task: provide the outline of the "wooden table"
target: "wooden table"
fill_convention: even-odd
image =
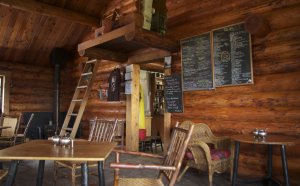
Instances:
[[[74,148],[58,146],[53,145],[52,141],[48,140],[36,140],[18,145],[1,150],[0,151],[0,160],[11,160],[6,186],[12,186],[16,175],[18,163],[19,160],[39,160],[38,172],[37,181],[36,185],[42,185],[43,181],[43,177],[45,161],[46,160],[77,161],[84,162],[81,164],[82,178],[82,185],[87,186],[88,184],[88,170],[87,161],[98,161],[98,167],[99,185],[103,186],[105,185],[104,178],[103,164],[104,160],[108,157],[111,152],[116,145],[116,143],[104,142],[99,142],[79,141],[74,141]]]
[[[237,180],[238,166],[239,152],[240,146],[240,142],[245,143],[251,144],[266,145],[268,146],[268,174],[267,178],[268,182],[272,180],[272,146],[280,146],[281,148],[282,164],[284,176],[285,186],[289,186],[288,170],[288,166],[286,156],[286,145],[294,145],[298,142],[297,138],[291,137],[292,136],[276,135],[267,135],[264,139],[260,138],[260,139],[256,138],[252,135],[248,135],[242,134],[244,135],[236,135],[231,137],[232,139],[235,143],[234,162],[233,169],[232,182],[232,186],[236,185]]]

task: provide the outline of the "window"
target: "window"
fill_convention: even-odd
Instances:
[[[3,96],[4,90],[3,85],[3,81],[4,77],[0,75],[0,115],[2,112],[3,109],[4,111],[3,106],[4,105],[3,102],[4,101]]]
[[[0,103],[0,107],[1,111],[7,115],[9,114],[9,101],[10,89],[11,73],[8,71],[2,71],[0,70]]]

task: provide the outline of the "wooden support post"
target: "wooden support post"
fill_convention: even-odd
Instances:
[[[126,96],[126,150],[134,151],[138,151],[139,141],[139,135],[138,137],[139,131],[139,96],[140,76],[140,66],[135,64],[133,65],[132,74],[132,94]]]
[[[166,153],[167,152],[170,141],[170,137],[171,123],[171,113],[169,113],[165,111],[164,112],[164,125],[163,130],[164,128],[163,133],[164,131],[163,140],[164,153]],[[165,75],[171,75],[171,69],[165,69],[164,72]]]

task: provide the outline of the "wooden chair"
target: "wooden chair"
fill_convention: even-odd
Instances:
[[[187,130],[176,127],[174,128],[168,151],[165,157],[159,155],[140,152],[132,152],[120,150],[115,150],[116,154],[116,163],[111,163],[110,166],[115,169],[115,176],[114,185],[117,186],[155,186],[160,186],[164,185],[162,181],[164,175],[167,179],[170,186],[172,186],[175,184],[181,165],[181,163],[193,130],[193,125]],[[159,176],[155,179],[149,178],[119,178],[119,168],[130,169],[151,169],[160,170]],[[164,159],[162,165],[133,164],[120,163],[120,156],[121,152],[123,154],[127,154]]]
[[[190,167],[198,169],[202,171],[207,171],[209,178],[209,185],[212,185],[212,180],[214,172],[220,173],[224,172],[230,168],[231,155],[230,150],[231,149],[230,142],[230,138],[226,137],[218,137],[214,136],[211,130],[207,125],[203,123],[198,123],[200,124],[195,124],[195,127],[185,157],[187,160],[186,166],[178,178],[178,182]],[[179,127],[183,128],[187,128],[194,123],[190,121],[187,121],[182,123]]]
[[[110,121],[98,119],[96,118],[93,122],[91,127],[89,136],[88,141],[98,142],[109,141],[107,142],[112,142],[115,132],[116,126],[118,122],[118,118],[114,121]],[[81,167],[81,162],[75,161],[77,162],[65,161],[55,161],[54,164],[54,183],[56,184],[57,180],[58,170],[60,168],[66,168],[71,169],[71,173],[72,185],[75,186],[76,184],[76,178],[81,176],[81,171],[80,173]],[[89,168],[93,167],[97,167],[97,162],[89,162]],[[78,174],[76,173],[79,172]]]
[[[125,121],[123,121],[119,120],[117,123],[114,136],[113,141],[118,143],[117,147],[121,149],[123,149],[125,145],[124,142],[125,142],[124,137],[124,131],[125,125]]]
[[[6,115],[4,113],[0,112],[0,126],[4,125],[3,124],[4,115]]]
[[[0,169],[0,182],[1,180],[2,181],[3,178],[8,174],[8,170]],[[1,182],[0,183],[1,186]]]
[[[6,148],[4,147],[14,146],[15,144],[17,132],[19,127],[20,119],[22,116],[22,114],[20,114],[19,118],[15,118],[7,117],[9,116],[4,117],[2,126],[5,127],[10,127],[6,129],[2,129],[0,139],[0,146]]]
[[[16,142],[14,143],[18,144],[23,143],[26,141],[26,137],[28,129],[29,128],[34,116],[34,113],[32,113],[29,118],[26,124],[25,123],[25,127],[23,133],[19,134],[16,134]]]

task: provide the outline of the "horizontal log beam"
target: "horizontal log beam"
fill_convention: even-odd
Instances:
[[[173,52],[179,52],[180,48],[180,45],[178,41],[162,36],[158,33],[152,32],[154,31],[150,31],[140,28],[136,28],[136,30],[135,35],[133,40],[136,42],[139,42],[144,44],[149,47],[157,48],[163,50],[165,50]]]
[[[127,61],[128,57],[125,53],[114,51],[104,49],[93,47],[79,52],[80,55],[83,56],[87,57],[91,59],[107,60],[114,61],[123,62]]]
[[[164,64],[162,63],[147,63],[145,64],[141,64],[140,67],[142,70],[146,70],[151,71],[159,72],[163,73],[164,69]]]
[[[152,50],[152,51],[141,53],[139,53],[129,57],[128,62],[128,64],[132,64],[147,63],[151,61],[153,61],[157,60],[162,59],[167,56],[170,56],[171,54],[171,52],[163,50]]]
[[[59,18],[60,19],[64,19],[73,22],[79,23],[85,25],[98,27],[100,24],[100,19],[90,16],[82,14],[66,9],[50,5],[36,1],[30,0],[0,0],[0,5],[6,6],[26,11],[31,12],[37,13],[42,15]]]

